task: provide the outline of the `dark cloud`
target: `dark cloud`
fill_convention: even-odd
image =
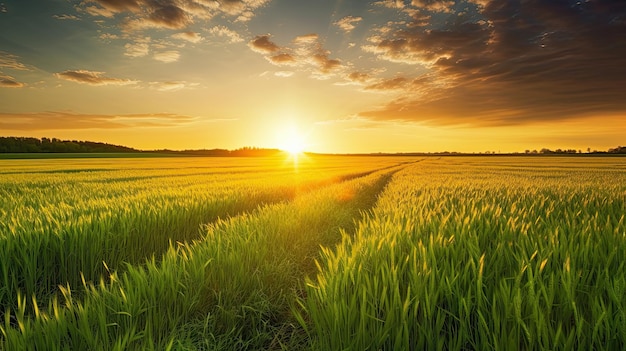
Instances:
[[[197,118],[181,115],[164,113],[150,114],[103,115],[95,114],[83,114],[68,112],[55,112],[25,113],[0,113],[0,130],[7,130],[31,131],[52,130],[103,129],[110,129],[134,127],[168,127],[195,122]]]
[[[148,20],[159,27],[165,27],[173,29],[185,28],[191,21],[189,15],[179,7],[170,2],[154,1],[151,14],[149,15]]]
[[[405,94],[378,111],[369,111],[363,114],[372,118],[423,121],[427,120],[433,123],[466,123],[476,125],[518,124],[530,121],[610,114],[626,111],[626,101],[623,88],[626,79],[626,2],[605,0],[583,2],[566,0],[556,1],[480,1],[476,9],[479,13],[459,13],[450,15],[443,25],[438,27],[433,23],[429,26],[406,24],[370,38],[372,45],[364,46],[365,50],[376,54],[382,59],[427,67],[435,78],[415,81],[405,86]],[[433,2],[419,1],[422,5]],[[392,85],[388,89],[398,89]]]
[[[107,77],[103,76],[104,72],[99,72],[84,70],[68,70],[54,74],[57,78],[75,82],[80,83],[92,85],[124,85],[135,84],[138,82],[133,80]]]

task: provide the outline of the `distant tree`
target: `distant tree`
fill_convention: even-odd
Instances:
[[[626,147],[621,146],[617,146],[619,147],[609,149],[608,152],[609,153],[622,154],[626,154]]]

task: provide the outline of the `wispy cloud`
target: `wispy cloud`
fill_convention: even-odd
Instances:
[[[0,50],[0,68],[6,68],[16,70],[32,70],[24,64],[19,61],[19,56],[6,52]]]
[[[372,84],[368,85],[363,89],[367,90],[373,90],[388,91],[393,90],[406,89],[409,82],[408,78],[402,77],[394,77],[396,78],[384,79],[380,80]]]
[[[125,53],[124,55],[135,58],[139,57],[143,57],[149,54],[150,50],[150,46],[151,38],[149,37],[138,37],[132,42],[125,44]]]
[[[212,35],[222,37],[228,38],[229,42],[232,43],[236,43],[244,41],[244,39],[236,32],[227,28],[228,27],[222,26],[215,26],[211,28],[210,27],[209,31]]]
[[[198,33],[191,31],[185,31],[187,32],[182,32],[176,33],[170,36],[173,38],[186,41],[193,43],[198,43],[202,41],[203,40],[202,36]]]
[[[52,17],[59,20],[72,20],[76,21],[80,20],[80,18],[74,15],[64,14],[60,15],[53,15]]]
[[[196,117],[166,113],[146,114],[85,114],[70,112],[64,112],[54,111],[52,112],[28,113],[0,113],[0,129],[5,130],[33,131],[52,130],[102,129],[112,129],[134,127],[170,127],[192,123],[198,120]]]
[[[166,81],[162,82],[149,82],[150,87],[159,91],[166,92],[171,92],[180,90],[191,87],[197,86],[198,84],[186,82],[187,81]]]
[[[55,76],[60,79],[71,81],[78,83],[93,85],[97,86],[106,85],[126,85],[135,84],[139,81],[128,79],[114,78],[103,76],[106,73],[102,72],[83,70],[66,70],[66,71],[55,73]]]
[[[290,77],[294,75],[294,72],[290,71],[278,71],[273,74],[278,77],[282,77],[285,78]]]
[[[180,57],[180,53],[178,51],[170,50],[171,51],[167,51],[159,52],[155,53],[153,57],[155,60],[160,61],[166,63],[170,63],[178,61]]]

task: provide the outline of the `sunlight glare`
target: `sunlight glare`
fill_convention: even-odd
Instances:
[[[299,133],[297,129],[293,128],[285,128],[280,135],[280,143],[279,148],[293,155],[296,155],[304,152],[306,147],[305,138]]]

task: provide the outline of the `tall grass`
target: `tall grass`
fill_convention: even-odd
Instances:
[[[201,238],[191,242],[173,244],[160,260],[152,259],[142,265],[129,266],[122,272],[111,271],[97,283],[83,282],[83,293],[76,298],[73,285],[64,285],[57,294],[44,303],[31,296],[18,293],[16,307],[5,313],[0,348],[7,350],[40,350],[85,349],[96,350],[155,349],[278,349],[301,345],[304,337],[288,309],[298,292],[297,287],[304,275],[313,271],[320,244],[331,245],[341,238],[340,228],[349,228],[361,211],[373,205],[377,194],[388,180],[391,169],[296,195],[292,201],[263,206],[249,214],[219,220],[205,227]]]
[[[301,303],[314,350],[541,350],[600,349],[613,350],[626,348],[626,173],[622,159],[602,160],[532,159],[535,163],[513,159],[451,158],[414,165],[398,173],[382,195],[372,215],[361,221],[355,237],[345,236],[337,249],[325,249],[317,276],[307,282],[306,296]]]
[[[285,159],[243,159],[236,162],[231,159],[186,159],[167,158],[146,160],[83,160],[3,161],[10,166],[3,167],[0,173],[0,296],[0,306],[17,308],[17,292],[29,297],[35,295],[41,303],[58,290],[58,285],[68,285],[77,290],[82,286],[82,280],[97,282],[107,271],[124,269],[125,264],[139,264],[153,256],[159,259],[171,243],[187,242],[199,237],[201,225],[249,211],[261,205],[291,200],[299,194],[369,172],[378,167],[384,167],[386,161],[375,164],[352,162],[342,167],[334,158],[301,162],[297,166]]]

